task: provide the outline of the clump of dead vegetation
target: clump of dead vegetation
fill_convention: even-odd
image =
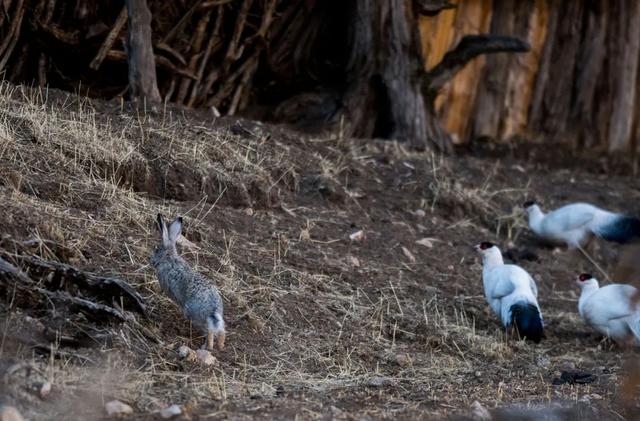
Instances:
[[[550,337],[540,347],[508,340],[486,308],[479,278],[480,268],[467,246],[490,236],[508,241],[517,239],[523,223],[515,207],[530,190],[507,181],[498,169],[480,172],[472,159],[459,164],[456,160],[408,151],[395,142],[362,142],[337,136],[307,139],[281,129],[244,121],[202,121],[170,112],[137,116],[122,112],[116,104],[92,103],[79,97],[0,86],[0,213],[5,220],[0,257],[29,278],[20,284],[3,277],[1,373],[11,373],[1,386],[6,400],[32,419],[104,416],[106,403],[117,400],[131,407],[134,415],[155,414],[176,404],[183,413],[218,418],[241,414],[279,417],[368,416],[379,418],[442,416],[463,410],[476,401],[490,409],[512,403],[525,406],[582,401],[595,405],[603,415],[622,408],[616,401],[624,356],[587,333],[574,311],[576,292],[556,284],[551,275],[566,272],[547,249],[529,268],[541,277],[541,301]],[[205,366],[182,347],[195,348],[203,341],[166,296],[162,295],[147,260],[156,241],[152,220],[157,213],[185,216],[183,256],[199,271],[214,280],[223,295],[229,335],[227,347]],[[591,385],[551,385],[562,370],[585,369],[598,379]],[[98,314],[76,306],[80,299],[100,305]],[[47,381],[52,391],[44,397],[26,383],[42,386]],[[109,279],[120,288],[94,289]],[[113,315],[96,321],[95,315]]]

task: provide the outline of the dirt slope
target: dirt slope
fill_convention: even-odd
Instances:
[[[622,401],[621,383],[637,351],[622,351],[589,330],[577,315],[577,291],[572,279],[579,270],[597,271],[583,261],[536,243],[527,232],[518,206],[526,197],[542,197],[547,207],[581,199],[619,210],[639,211],[640,186],[634,177],[601,173],[598,163],[564,168],[525,160],[507,152],[448,157],[408,152],[395,142],[359,141],[332,136],[310,139],[285,130],[242,120],[212,119],[207,114],[168,109],[154,115],[121,111],[119,104],[94,102],[60,93],[31,91],[2,84],[0,94],[0,184],[1,256],[9,259],[26,246],[33,255],[126,280],[148,301],[149,317],[127,311],[127,323],[104,323],[46,301],[18,299],[9,281],[3,281],[1,370],[5,373],[3,403],[18,406],[29,419],[94,419],[105,416],[104,403],[117,398],[133,406],[136,418],[149,419],[166,404],[180,404],[192,419],[303,418],[381,419],[468,416],[475,400],[501,417],[514,418],[514,410],[550,411],[565,416],[633,417],[639,402]],[[213,368],[180,360],[175,350],[184,343],[196,349],[203,341],[160,290],[147,260],[157,240],[152,221],[157,213],[185,216],[185,236],[194,246],[180,248],[186,260],[217,283],[225,299],[228,341]],[[470,246],[482,240],[495,241],[510,258],[530,271],[538,281],[548,338],[539,345],[505,340],[501,328],[483,300],[479,261]],[[594,383],[551,385],[563,370],[582,370],[595,376]],[[621,249],[603,244],[594,251],[599,263],[612,273]],[[35,396],[28,378],[39,384],[49,379],[54,389],[44,400]],[[361,229],[365,237],[359,242],[348,237]],[[44,276],[38,284],[49,289],[53,280]],[[21,362],[32,368],[11,371]]]

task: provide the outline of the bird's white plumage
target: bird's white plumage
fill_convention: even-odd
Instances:
[[[619,343],[640,345],[640,308],[635,301],[635,296],[638,292],[636,288],[630,285],[618,284],[607,285],[601,288],[596,278],[591,278],[585,281],[577,281],[582,290],[578,305],[578,309],[585,322],[602,334],[611,338]]]
[[[586,203],[576,203],[567,205],[545,214],[536,203],[527,208],[529,219],[529,225],[532,231],[546,240],[566,244],[570,247],[575,248],[581,245],[593,234],[600,236],[603,229],[617,218],[621,216]]]
[[[492,309],[500,318],[504,326],[509,326],[512,322],[512,317],[511,310],[512,306],[520,302],[525,302],[533,305],[540,310],[537,300],[538,290],[535,282],[531,276],[522,268],[516,265],[504,264],[500,250],[495,245],[489,249],[482,251],[483,259],[483,284],[486,299]]]

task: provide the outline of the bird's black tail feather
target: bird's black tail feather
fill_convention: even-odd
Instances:
[[[512,316],[512,320],[518,331],[519,336],[524,339],[532,340],[533,342],[538,343],[544,338],[543,323],[539,310],[535,305],[525,302],[520,302],[515,304],[510,308]]]
[[[599,236],[606,240],[621,243],[626,243],[633,240],[640,240],[640,219],[635,217],[625,216],[620,216],[611,223],[603,227],[599,231]]]

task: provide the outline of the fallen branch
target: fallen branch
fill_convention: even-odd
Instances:
[[[444,10],[457,8],[457,6],[445,0],[414,0],[414,5],[416,12],[422,15],[429,16],[435,16]]]
[[[112,47],[127,21],[127,9],[125,5],[121,11],[117,18],[115,23],[105,39],[98,53],[92,61],[89,66],[91,69],[98,70],[100,66],[104,60],[107,54],[112,48]]]
[[[483,54],[503,52],[524,52],[529,51],[530,47],[528,43],[516,37],[499,35],[483,34],[479,35],[466,35],[453,50],[446,53],[442,61],[427,73],[425,90],[428,96],[432,96],[437,93],[444,84],[448,81],[471,60],[479,55]]]
[[[155,50],[160,50],[166,52],[174,58],[184,66],[187,66],[187,63],[183,56],[177,51],[168,45],[164,43],[161,42],[155,46]]]
[[[35,287],[33,290],[46,297],[54,304],[62,304],[68,308],[73,312],[80,312],[84,314],[90,319],[101,322],[110,322],[114,321],[123,322],[127,321],[127,318],[123,312],[113,307],[72,296],[68,293],[64,291],[50,291],[43,288]]]
[[[155,56],[156,65],[157,65],[168,70],[172,72],[192,79],[197,81],[197,76],[187,69],[182,69],[175,66],[170,60],[165,57],[161,56]],[[127,61],[127,55],[124,51],[116,50],[112,50],[107,53],[106,58],[111,60],[118,61]]]
[[[0,257],[0,275],[10,275],[16,278],[22,282],[26,284],[31,283],[32,281],[27,274],[15,266]]]
[[[134,310],[142,314],[146,317],[147,313],[145,301],[129,284],[115,277],[105,277],[88,272],[82,271],[72,266],[62,263],[51,261],[46,261],[36,257],[32,256],[17,255],[16,257],[25,263],[42,271],[55,272],[57,276],[63,277],[65,282],[69,282],[93,295],[99,296],[107,301],[118,301],[121,296],[124,302],[132,304]]]

